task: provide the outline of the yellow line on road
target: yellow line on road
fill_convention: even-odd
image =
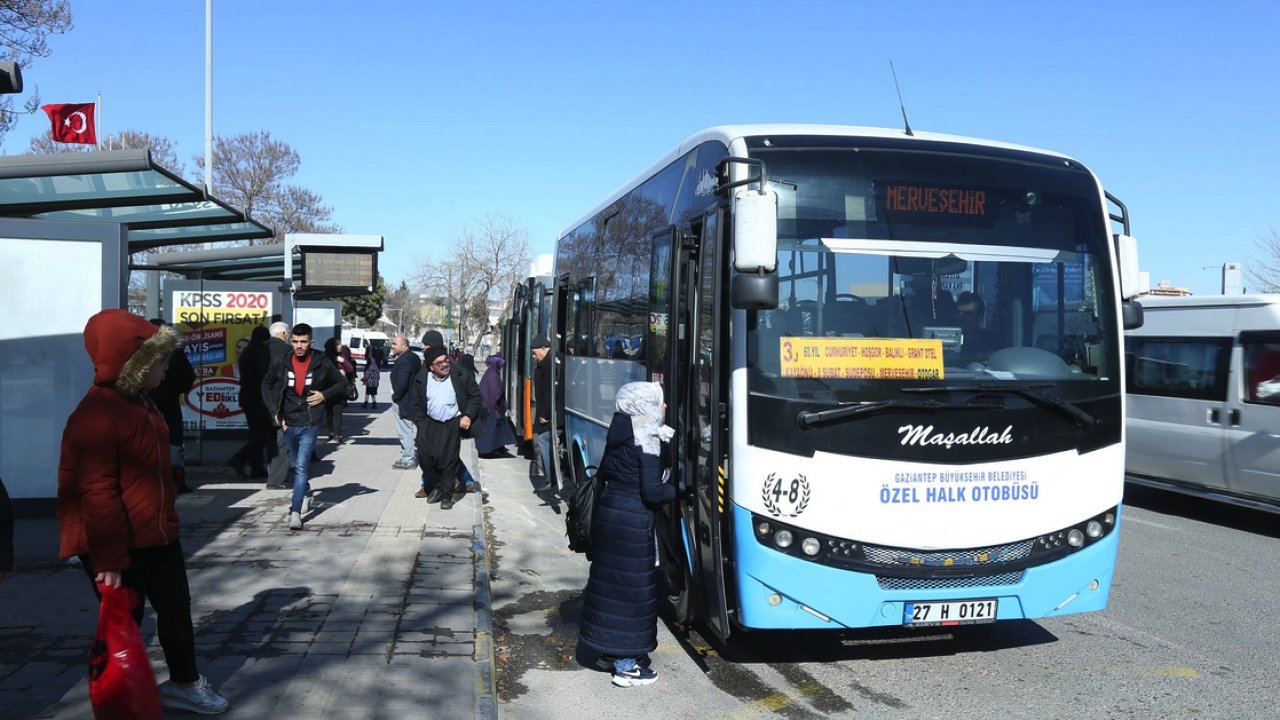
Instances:
[[[767,713],[773,713],[793,704],[801,697],[812,694],[824,688],[821,684],[816,682],[806,682],[797,687],[794,693],[774,693],[727,714],[720,716],[719,720],[745,720],[763,715]]]
[[[1175,677],[1195,679],[1199,679],[1200,676],[1198,672],[1192,668],[1186,667],[1169,667],[1165,668],[1156,668],[1153,672],[1158,675],[1169,677]]]

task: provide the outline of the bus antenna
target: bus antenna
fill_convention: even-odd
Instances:
[[[908,136],[914,136],[914,134],[911,130],[905,109],[905,105],[902,99],[900,88],[892,60],[890,60],[891,71],[894,81],[899,100],[905,128],[905,134]]]

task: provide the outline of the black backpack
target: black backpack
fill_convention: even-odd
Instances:
[[[591,547],[591,530],[595,508],[603,489],[604,481],[597,466],[588,466],[584,472],[584,476],[566,495],[567,510],[565,517],[569,548],[575,552],[585,553],[590,557]]]

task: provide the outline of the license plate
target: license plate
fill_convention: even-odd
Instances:
[[[914,626],[943,626],[994,622],[997,614],[997,598],[976,600],[954,601],[904,602],[903,624]]]

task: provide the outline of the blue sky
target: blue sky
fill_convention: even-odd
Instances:
[[[452,3],[376,0],[358,3],[214,0],[214,132],[222,136],[266,130],[298,151],[303,165],[293,182],[320,194],[346,232],[386,236],[380,269],[390,284],[400,281],[419,260],[445,257],[454,237],[487,214],[503,214],[529,230],[533,252],[551,252],[556,233],[698,129],[724,123],[789,121],[901,127],[901,118],[888,63],[894,61],[913,129],[996,139],[1055,150],[1083,160],[1130,209],[1145,271],[1201,294],[1217,293],[1222,262],[1260,260],[1257,240],[1280,228],[1280,43],[1280,2],[895,3],[863,0],[605,3],[576,1]],[[44,102],[89,102],[101,91],[103,131],[143,130],[171,138],[194,179],[192,158],[204,150],[204,1],[196,0],[72,1],[76,28],[49,41],[54,54],[23,70],[27,87],[38,85]],[[7,154],[25,153],[28,139],[49,127],[43,114],[23,119],[1,148]]]

